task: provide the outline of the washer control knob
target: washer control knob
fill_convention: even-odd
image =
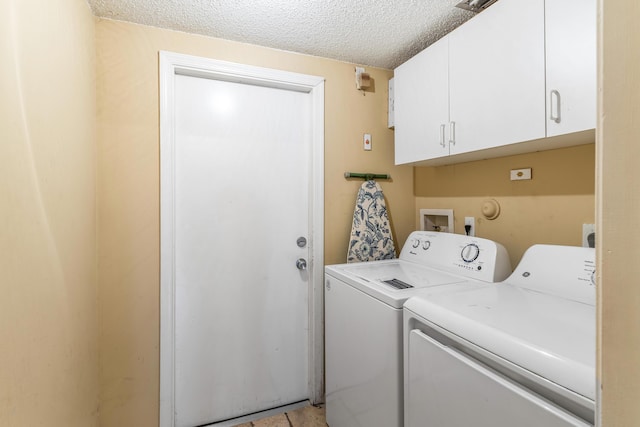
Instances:
[[[478,258],[480,251],[479,247],[475,244],[472,243],[467,245],[462,249],[461,254],[462,260],[467,263],[473,262],[474,261]]]
[[[418,239],[413,239],[413,240],[412,244],[413,248],[418,248],[420,244],[420,240]]]
[[[424,241],[422,246],[423,250],[427,250],[430,248],[431,242],[429,240],[425,240],[427,241]]]

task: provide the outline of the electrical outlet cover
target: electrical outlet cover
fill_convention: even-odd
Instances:
[[[595,224],[583,224],[582,231],[582,247],[595,247]]]
[[[531,180],[532,178],[532,169],[530,168],[525,168],[521,169],[515,169],[510,171],[510,180],[514,181],[517,180]]]
[[[475,226],[475,217],[465,217],[464,220],[465,227],[466,225],[470,225],[471,227],[470,231],[469,236],[475,237],[476,233]]]

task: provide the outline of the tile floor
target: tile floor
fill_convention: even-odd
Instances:
[[[237,425],[236,427],[327,427],[325,419],[325,411],[324,406],[307,406],[296,410],[262,419],[247,423]]]

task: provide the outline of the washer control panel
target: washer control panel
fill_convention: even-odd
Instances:
[[[511,274],[511,267],[508,255],[503,246],[490,240],[456,234],[424,231],[415,231],[410,235],[401,252],[400,259],[413,262],[430,267],[452,272],[463,276],[488,282],[497,282],[503,280]]]

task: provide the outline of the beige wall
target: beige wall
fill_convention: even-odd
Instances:
[[[99,20],[97,24],[99,207],[98,231],[101,328],[101,421],[104,426],[151,426],[157,424],[159,383],[159,208],[158,50],[163,50],[273,68],[325,77],[325,263],[345,262],[349,230],[357,190],[361,182],[344,180],[344,171],[387,173],[392,175],[393,181],[382,183],[387,199],[398,242],[404,242],[414,223],[411,167],[393,167],[393,132],[386,128],[387,81],[392,72],[373,68],[368,69],[375,81],[375,91],[363,94],[355,89],[353,65],[336,61],[108,20]],[[373,152],[362,151],[362,135],[365,131],[372,134]]]
[[[527,247],[537,243],[571,245],[582,245],[582,224],[587,223],[593,224],[595,216],[594,186],[595,182],[595,144],[589,144],[574,147],[439,167],[415,168],[416,217],[416,228],[420,228],[418,209],[443,209],[450,208],[454,210],[455,232],[464,234],[464,216],[476,217],[476,236],[487,238],[501,243],[506,247],[514,268]],[[501,206],[500,216],[492,221],[482,217],[482,202],[494,198]],[[532,180],[510,181],[510,169],[532,168]]]
[[[0,356],[0,426],[96,427],[98,419],[98,333],[96,264],[95,181],[95,86],[94,21],[85,0],[10,0],[0,2],[0,169]]]
[[[640,230],[637,225],[640,217],[640,172],[638,168],[640,157],[640,34],[637,27],[640,20],[640,5],[636,2],[617,0],[600,0],[601,16],[599,32],[599,130],[597,138],[597,200],[598,232],[602,236],[597,245],[599,292],[599,330],[598,377],[601,383],[601,401],[602,427],[626,427],[640,425],[640,320],[640,288],[638,281],[640,274]]]
[[[593,194],[579,186],[564,190],[538,184],[565,169],[535,164],[551,152],[465,164],[453,167],[416,169],[416,201],[405,192],[412,187],[412,169],[392,167],[393,134],[384,127],[387,71],[370,69],[376,81],[376,91],[363,96],[353,89],[352,65],[333,61],[111,21],[97,22],[99,154],[99,217],[100,307],[99,359],[95,251],[96,241],[94,119],[95,115],[93,21],[84,0],[7,0],[0,7],[0,94],[0,224],[0,292],[0,426],[97,426],[98,360],[100,368],[102,426],[156,426],[158,407],[158,158],[157,51],[161,49],[324,76],[327,80],[326,127],[326,262],[343,262],[351,211],[358,183],[341,178],[343,171],[391,172],[395,180],[383,183],[399,243],[417,223],[417,208],[455,208],[458,231],[465,215],[479,216],[479,202],[494,197],[502,204],[502,216],[493,222],[478,221],[477,234],[504,242],[516,261],[529,242],[578,244],[580,223],[592,221]],[[604,13],[600,34],[600,118],[597,149],[597,208],[599,281],[599,379],[602,384],[602,425],[627,427],[640,421],[640,334],[640,289],[633,280],[640,272],[637,220],[639,216],[637,162],[640,157],[639,100],[639,60],[640,36],[636,29],[640,6],[620,0],[599,0]],[[560,188],[589,181],[583,171],[591,153],[577,162],[571,154],[564,160],[581,179],[561,180]],[[535,180],[527,184],[505,181],[503,170],[532,166]],[[373,133],[374,151],[366,154],[360,150],[362,132]],[[476,190],[471,190],[466,178],[473,178]],[[478,185],[478,176],[491,180]]]

